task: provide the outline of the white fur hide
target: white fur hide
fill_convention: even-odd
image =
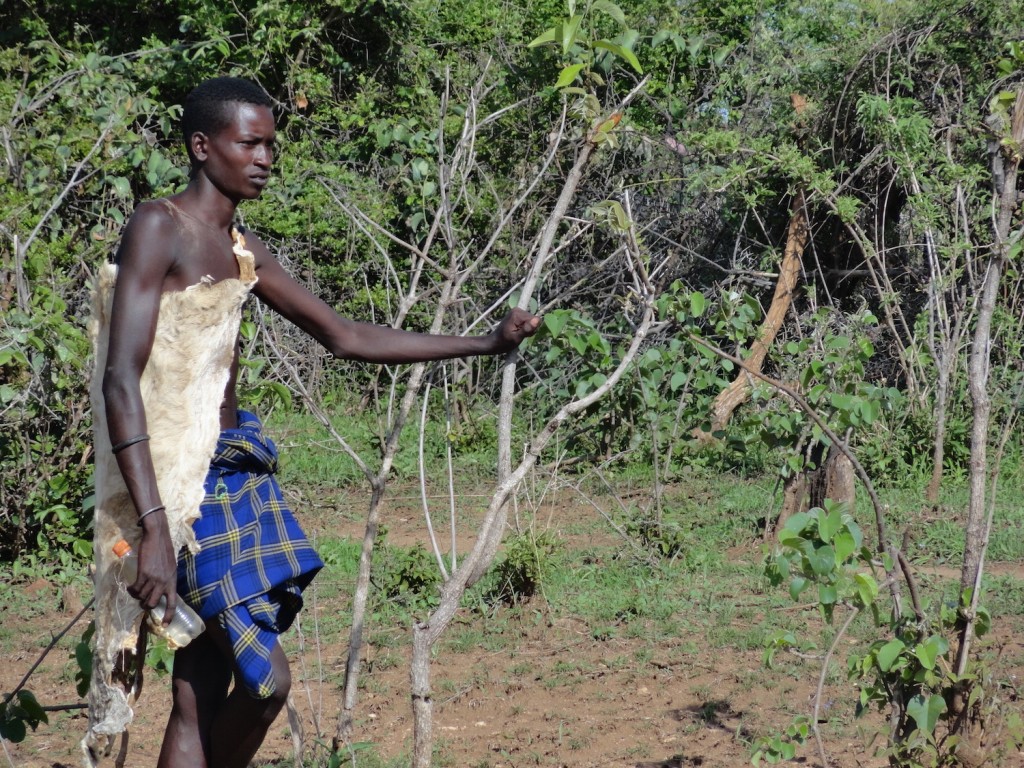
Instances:
[[[153,347],[141,381],[151,455],[175,550],[198,548],[192,528],[204,496],[204,481],[220,430],[220,412],[238,334],[242,305],[256,279],[251,267],[242,269],[243,279],[202,282],[183,291],[163,294]],[[95,626],[93,665],[89,697],[89,729],[81,744],[87,766],[95,766],[100,757],[110,754],[115,738],[128,729],[133,715],[131,707],[137,694],[125,678],[136,647],[143,611],[119,581],[112,548],[122,537],[137,549],[141,536],[135,510],[111,450],[102,385],[107,356],[110,310],[118,268],[108,264],[101,268],[94,289],[92,315],[89,326],[95,352],[91,391],[95,446]]]

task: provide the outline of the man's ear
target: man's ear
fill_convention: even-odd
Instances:
[[[194,159],[199,162],[203,162],[207,159],[208,151],[209,138],[204,132],[196,131],[192,133],[189,144],[191,150],[191,154]]]

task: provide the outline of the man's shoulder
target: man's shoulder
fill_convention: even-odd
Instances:
[[[131,219],[142,219],[147,220],[152,219],[170,222],[173,220],[173,203],[168,197],[145,200],[137,204],[131,216]]]
[[[128,225],[131,229],[138,230],[151,234],[163,236],[171,235],[176,230],[172,204],[168,198],[159,198],[140,202],[136,207],[129,220]]]
[[[120,266],[132,269],[142,266],[146,269],[154,268],[160,261],[169,264],[175,260],[182,249],[180,229],[177,225],[167,200],[164,198],[145,201],[137,205],[127,224],[121,240],[115,260]]]
[[[235,224],[235,229],[242,238],[246,249],[253,253],[256,261],[257,270],[268,259],[275,258],[261,238],[243,224],[239,222]]]

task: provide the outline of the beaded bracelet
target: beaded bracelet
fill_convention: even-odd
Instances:
[[[116,454],[128,447],[137,443],[150,440],[150,436],[147,434],[140,434],[118,443],[111,448],[111,453]]]
[[[165,505],[158,505],[146,511],[140,515],[137,520],[138,527],[142,527],[142,522],[145,517],[149,515],[158,511],[165,510]]]

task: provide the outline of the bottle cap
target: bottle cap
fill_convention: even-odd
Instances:
[[[122,539],[115,544],[113,548],[113,553],[119,558],[131,551],[131,546],[126,540]]]

